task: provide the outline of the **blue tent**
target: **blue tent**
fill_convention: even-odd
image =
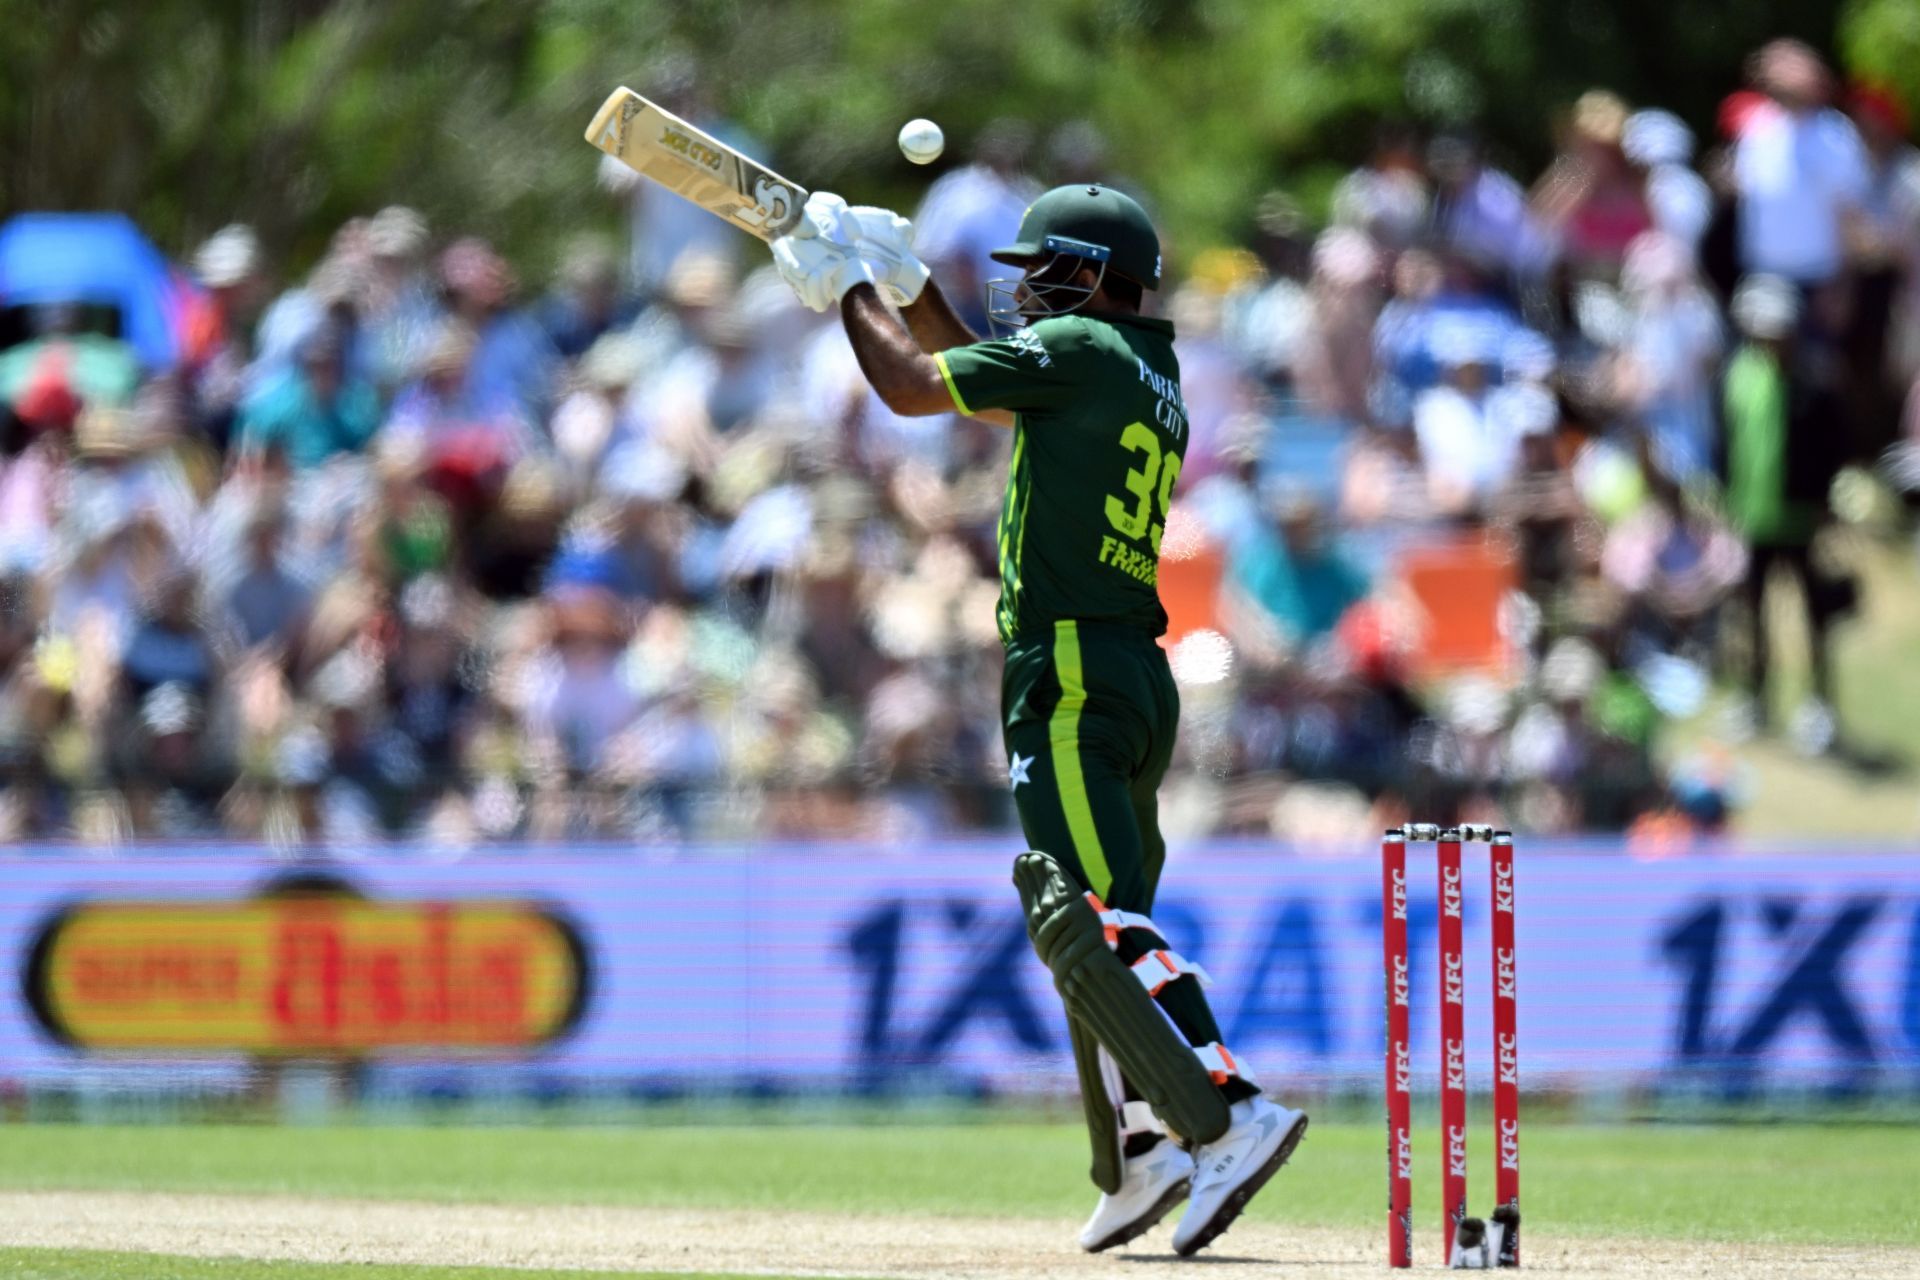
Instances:
[[[111,304],[119,309],[122,319],[122,336],[148,366],[166,366],[178,359],[179,343],[176,327],[176,286],[166,259],[126,216],[115,214],[32,213],[19,215],[0,227],[0,306],[64,303]]]

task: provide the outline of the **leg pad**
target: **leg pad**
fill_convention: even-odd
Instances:
[[[1110,1096],[1099,1059],[1102,1051],[1094,1034],[1078,1018],[1068,1017],[1069,1032],[1092,1151],[1091,1180],[1103,1192],[1114,1194],[1120,1190],[1124,1176],[1124,1163],[1118,1117],[1121,1099]]]
[[[1102,920],[1053,859],[1034,851],[1017,856],[1013,876],[1026,916],[1028,935],[1052,974],[1069,1016],[1091,1031],[1170,1130],[1191,1143],[1216,1141],[1230,1125],[1228,1104],[1195,1053],[1148,995],[1138,975],[1109,948]]]

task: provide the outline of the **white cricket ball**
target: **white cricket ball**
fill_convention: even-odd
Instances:
[[[944,149],[944,134],[937,124],[928,119],[917,118],[904,125],[898,136],[898,146],[908,160],[916,164],[926,165],[937,159]]]

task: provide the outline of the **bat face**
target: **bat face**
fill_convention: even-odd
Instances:
[[[626,166],[768,242],[789,231],[798,222],[809,191],[784,178],[624,86],[612,93],[592,120],[585,139]]]

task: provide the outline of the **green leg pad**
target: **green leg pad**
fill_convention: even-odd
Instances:
[[[1068,1026],[1092,1152],[1091,1180],[1101,1191],[1113,1194],[1120,1190],[1124,1176],[1124,1162],[1119,1131],[1118,1108],[1123,1099],[1113,1099],[1108,1096],[1098,1057],[1100,1041],[1076,1018],[1069,1017]]]
[[[1052,859],[1031,850],[1016,857],[1013,879],[1025,911],[1029,938],[1052,974],[1069,1016],[1093,1033],[1168,1128],[1190,1142],[1207,1143],[1219,1138],[1230,1125],[1228,1104],[1186,1042],[1165,1017],[1126,964],[1109,949],[1095,911]]]

